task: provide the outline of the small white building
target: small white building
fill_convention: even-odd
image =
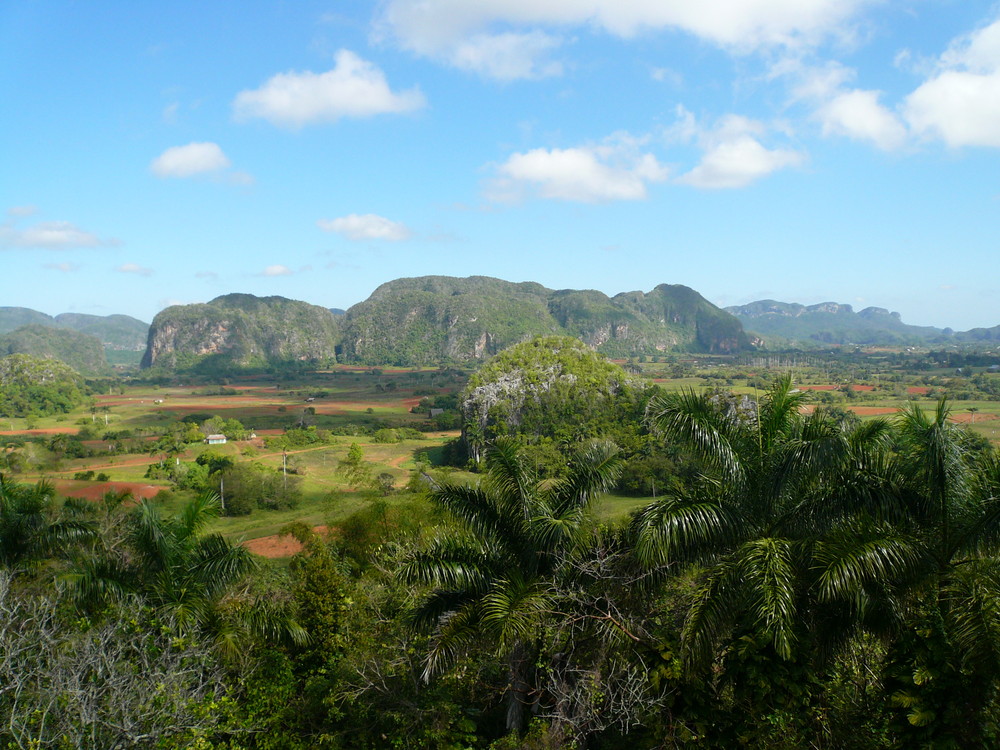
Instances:
[[[227,440],[226,436],[223,434],[213,434],[206,436],[205,443],[211,445],[226,444]]]

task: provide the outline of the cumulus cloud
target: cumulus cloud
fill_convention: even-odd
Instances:
[[[494,200],[516,200],[527,194],[534,194],[541,198],[593,203],[620,200],[642,200],[648,195],[648,185],[666,180],[669,172],[652,153],[641,151],[641,141],[624,135],[617,135],[598,145],[588,145],[563,149],[550,149],[540,148],[521,153],[514,153],[504,162],[496,167],[497,177],[490,186],[489,191]]]
[[[267,266],[260,275],[267,277],[275,277],[292,275],[293,271],[289,267],[279,264]]]
[[[784,60],[772,69],[772,77],[787,76],[792,78],[791,97],[794,102],[804,102],[813,109],[812,118],[820,124],[824,136],[841,136],[869,143],[883,150],[898,150],[907,143],[909,136],[906,126],[898,114],[881,103],[882,91],[851,88],[848,84],[857,76],[855,71],[833,61],[821,67],[805,67],[797,60]]]
[[[821,122],[824,135],[836,134],[872,143],[882,150],[893,150],[903,146],[907,139],[907,130],[896,114],[890,111],[879,102],[881,93],[877,91],[855,89],[838,94],[822,105],[816,112],[816,117]]]
[[[0,248],[30,248],[59,250],[117,245],[119,241],[112,239],[104,239],[69,222],[63,221],[49,221],[37,223],[23,229],[10,222],[0,225]],[[13,213],[14,216],[31,215]]]
[[[713,129],[696,133],[697,140],[704,153],[698,165],[677,179],[678,183],[706,189],[741,188],[780,169],[801,165],[805,159],[805,155],[795,150],[779,148],[768,148],[759,141],[767,132],[767,128],[763,123],[736,115],[727,115]],[[690,130],[692,126],[690,116],[684,112],[685,129]]]
[[[344,117],[370,117],[378,114],[410,112],[425,107],[426,101],[417,87],[397,94],[391,90],[382,71],[377,67],[348,50],[340,50],[336,55],[334,68],[324,73],[314,73],[309,71],[284,73],[273,76],[259,88],[240,92],[233,103],[234,113],[238,120],[261,118],[281,127],[298,128],[308,124],[320,122],[335,122]]]
[[[162,178],[184,178],[207,173],[219,172],[230,167],[230,161],[217,144],[212,142],[194,142],[186,145],[169,148],[151,162],[150,169],[155,175]]]
[[[114,269],[119,272],[137,275],[145,277],[151,276],[154,273],[153,270],[139,265],[135,263],[125,263]]]
[[[539,31],[525,33],[476,34],[455,44],[448,52],[447,59],[455,67],[477,73],[496,80],[509,81],[520,79],[536,79],[560,75],[563,69],[562,64],[547,59],[548,54],[560,45],[560,41],[553,36]]]
[[[350,214],[345,216],[330,220],[318,220],[317,225],[325,231],[334,232],[354,241],[373,240],[400,241],[408,239],[412,234],[406,225],[375,214]]]
[[[400,46],[421,55],[443,59],[462,68],[459,49],[473,39],[487,40],[494,28],[501,27],[505,34],[525,35],[540,32],[539,26],[566,30],[585,25],[625,38],[647,31],[680,30],[724,47],[745,51],[776,45],[797,47],[841,31],[861,7],[870,4],[870,0],[682,0],[476,0],[388,0],[377,23],[381,35],[394,39]],[[545,57],[560,41],[548,32],[543,46],[520,45],[522,69],[537,72]]]
[[[942,139],[950,147],[973,146],[1000,147],[1000,18],[988,25],[955,40],[946,52],[941,55],[937,68],[931,77],[906,98],[902,111],[911,128],[922,137]]]

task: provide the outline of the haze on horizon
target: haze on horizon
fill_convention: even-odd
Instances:
[[[832,0],[730,2],[498,0],[388,0],[384,3],[246,2],[237,14],[218,4],[179,2],[166,5],[43,0],[0,6],[0,94],[7,105],[0,127],[0,261],[7,282],[0,303],[54,313],[128,314],[147,321],[169,304],[204,301],[231,291],[280,296],[346,309],[390,279],[420,275],[485,276],[616,294],[666,283],[687,285],[722,307],[766,298],[808,304],[829,301],[897,310],[905,323],[963,330],[1000,324],[1000,273],[1000,14],[989,2]]]

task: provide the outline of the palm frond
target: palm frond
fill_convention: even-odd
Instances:
[[[793,557],[792,543],[787,540],[778,538],[760,538],[747,543],[736,554],[739,569],[748,591],[753,617],[757,625],[770,639],[778,655],[786,659],[791,658],[796,639],[795,630],[798,617],[796,602],[798,594],[798,582]]]
[[[719,554],[728,549],[740,538],[741,525],[726,506],[708,498],[675,496],[663,498],[643,508],[634,516],[630,526],[636,556],[643,565],[650,567],[665,565],[675,562],[697,559],[701,554]]]
[[[866,523],[859,521],[818,543],[814,552],[814,569],[817,574],[816,586],[820,602],[847,601],[859,602],[872,588],[884,588],[912,581],[917,573],[928,565],[927,549],[915,539],[902,533],[899,529],[889,523]]]
[[[961,651],[962,662],[968,670],[995,675],[1000,668],[1000,561],[993,559],[971,561],[954,569],[942,588],[952,638]]]
[[[463,539],[451,537],[438,537],[432,541],[428,548],[409,554],[400,567],[398,574],[405,582],[462,589],[485,594],[487,581],[494,575],[499,575],[505,566],[504,560],[497,549],[479,544],[471,544]],[[505,564],[511,564],[509,558]]]
[[[730,557],[714,565],[699,585],[687,613],[682,630],[682,659],[688,672],[693,675],[704,671],[712,661],[720,641],[731,632],[735,623],[745,604],[746,594],[738,564]]]
[[[697,450],[704,461],[724,474],[728,481],[738,485],[743,483],[744,468],[732,442],[738,436],[733,434],[735,422],[724,419],[720,409],[704,395],[689,390],[664,394],[652,398],[647,406],[646,420],[656,432],[681,440]]]
[[[221,502],[218,493],[209,491],[202,493],[191,500],[182,507],[178,519],[184,538],[195,537],[206,525],[221,513]]]

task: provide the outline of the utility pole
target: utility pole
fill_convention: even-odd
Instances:
[[[220,501],[222,513],[225,514],[225,509],[224,486],[224,479],[220,472]]]

